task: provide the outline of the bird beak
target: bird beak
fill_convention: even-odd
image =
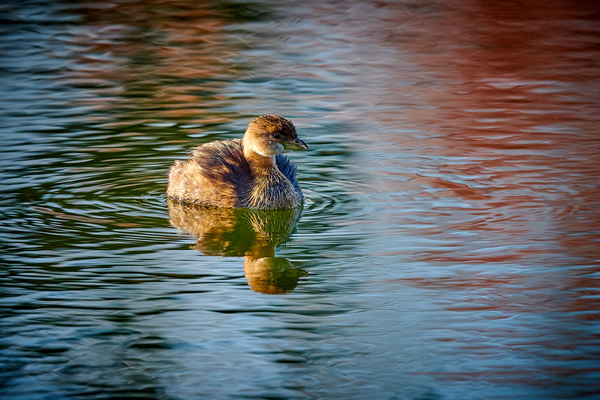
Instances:
[[[308,150],[308,146],[303,141],[298,138],[297,138],[290,142],[284,143],[284,145],[285,149],[290,150]]]

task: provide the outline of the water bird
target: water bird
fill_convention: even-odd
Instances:
[[[307,150],[308,146],[299,138],[292,122],[280,116],[272,115],[262,115],[251,121],[242,139],[213,141],[191,149],[188,160],[178,160],[171,166],[168,177],[167,196],[182,202],[230,208],[242,208],[271,210],[296,208],[303,203],[303,194],[296,177],[296,166],[284,153],[289,150]]]

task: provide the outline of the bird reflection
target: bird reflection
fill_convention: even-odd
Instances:
[[[171,225],[196,237],[197,241],[193,248],[208,256],[244,257],[244,268],[248,283],[254,291],[267,294],[280,294],[292,291],[297,285],[299,278],[308,275],[306,271],[293,266],[286,258],[275,256],[276,247],[286,242],[294,231],[301,214],[301,209],[279,210],[267,210],[233,209],[183,204],[177,201],[169,199],[168,204]]]

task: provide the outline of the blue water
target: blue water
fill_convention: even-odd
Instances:
[[[593,399],[600,390],[600,150],[599,7],[592,2],[368,1],[47,1],[0,3],[0,396],[4,399],[453,399]],[[311,151],[292,154],[307,201],[300,213],[208,210],[170,205],[164,195],[168,167],[191,147],[213,140],[240,138],[252,117],[268,113],[291,119]]]

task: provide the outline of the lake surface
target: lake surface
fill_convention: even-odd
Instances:
[[[600,390],[600,5],[591,1],[257,1],[23,1],[0,4],[0,395],[3,399],[418,399],[593,399]],[[191,147],[213,140],[239,138],[252,118],[269,112],[292,119],[311,151],[292,153],[307,200],[302,212],[261,212],[190,208],[168,202],[164,194],[168,167]]]

